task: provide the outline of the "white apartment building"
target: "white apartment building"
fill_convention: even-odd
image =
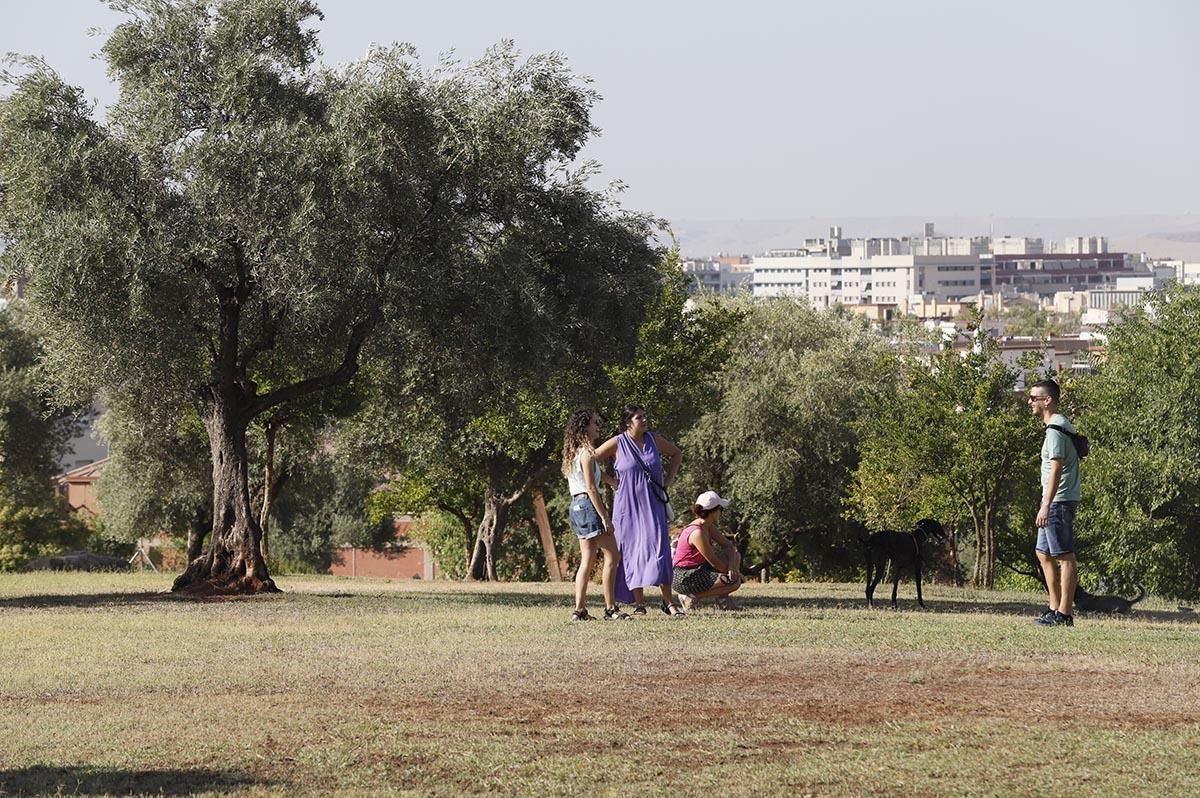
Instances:
[[[922,298],[940,301],[956,301],[966,297],[975,298],[980,292],[980,268],[978,255],[935,255],[889,254],[907,243],[896,239],[860,239],[850,243],[850,254],[809,254],[803,250],[774,250],[753,258],[753,292],[755,297],[806,297],[814,308],[826,308],[835,305],[894,305],[899,313],[908,313],[910,305],[920,302]]]
[[[1045,252],[1044,240],[1040,238],[1033,238],[1003,236],[991,238],[991,250],[994,255],[1020,255],[1041,254]]]
[[[1200,262],[1186,262],[1180,259],[1158,260],[1150,265],[1157,275],[1158,274],[1164,275],[1184,285],[1191,285],[1200,284]]]
[[[1063,252],[1067,254],[1099,254],[1108,252],[1108,242],[1106,237],[1100,236],[1077,236],[1066,238],[1063,243]]]
[[[718,293],[735,293],[741,290],[750,291],[753,274],[753,268],[749,256],[718,256],[714,258],[697,258],[684,260],[681,264],[681,270],[692,280],[690,291],[700,290]]]

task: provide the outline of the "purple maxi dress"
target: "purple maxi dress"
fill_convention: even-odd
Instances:
[[[635,456],[635,450],[658,482],[662,484],[662,465],[661,456],[652,434],[648,432],[644,436],[642,448],[638,452],[636,441],[626,432],[619,436],[615,464],[619,485],[614,498],[613,523],[615,535],[621,555],[621,567],[617,582],[617,600],[626,603],[633,602],[632,588],[644,588],[671,583],[673,574],[669,537],[664,503],[655,496],[644,471]]]

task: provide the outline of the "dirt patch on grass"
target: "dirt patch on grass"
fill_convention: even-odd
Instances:
[[[518,667],[508,679],[491,673],[487,682],[446,685],[434,696],[364,699],[364,710],[388,712],[420,725],[490,724],[519,727],[526,736],[540,727],[553,728],[588,714],[626,729],[695,729],[697,712],[721,727],[731,728],[784,719],[850,727],[984,717],[1040,725],[1072,725],[1116,729],[1173,728],[1200,725],[1200,692],[1196,672],[1170,668],[1133,671],[1056,658],[1018,663],[978,658],[898,657],[888,662],[831,660],[818,655],[765,665],[663,663],[663,667],[623,667],[619,675],[596,664],[572,663],[533,678]],[[568,682],[561,673],[574,674]]]

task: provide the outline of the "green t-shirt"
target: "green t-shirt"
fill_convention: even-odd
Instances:
[[[1079,459],[1073,443],[1069,435],[1047,427],[1041,453],[1041,485],[1044,491],[1048,484],[1050,477],[1051,461],[1056,459],[1062,461],[1062,469],[1057,489],[1052,502],[1079,501],[1081,497],[1080,486]],[[1075,433],[1073,425],[1061,414],[1055,414],[1048,423],[1057,425]]]

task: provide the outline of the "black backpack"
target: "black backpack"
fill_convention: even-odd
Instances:
[[[1088,454],[1090,449],[1087,437],[1070,431],[1060,425],[1052,424],[1048,424],[1047,428],[1056,430],[1067,435],[1070,439],[1080,460],[1084,459]]]

